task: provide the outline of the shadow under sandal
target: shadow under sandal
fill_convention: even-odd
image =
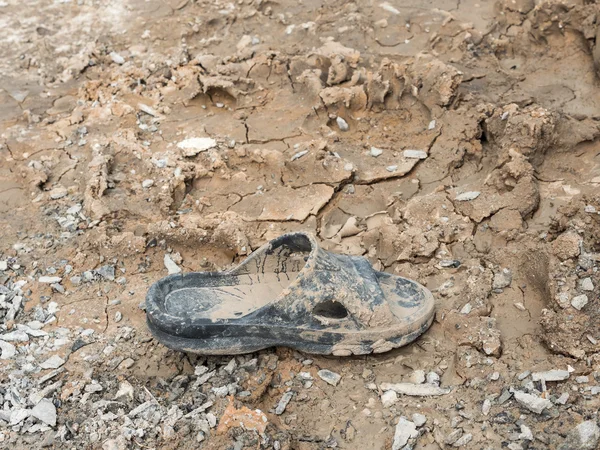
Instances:
[[[172,349],[207,355],[231,355],[247,353],[274,346],[285,346],[309,353],[344,356],[384,352],[410,343],[427,330],[434,318],[434,301],[432,294],[423,286],[405,278],[374,270],[366,258],[335,254],[321,249],[311,234],[293,233],[281,236],[258,249],[236,267],[226,272],[207,272],[169,275],[152,285],[146,297],[147,324],[157,340]]]

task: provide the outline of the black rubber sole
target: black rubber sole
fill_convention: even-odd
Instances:
[[[311,337],[315,340],[308,340],[302,336],[303,332],[297,329],[289,328],[279,328],[279,337],[268,336],[274,332],[271,328],[270,333],[251,335],[247,329],[239,336],[208,336],[204,338],[191,338],[176,336],[166,333],[147,321],[147,325],[154,336],[160,343],[171,349],[179,351],[205,355],[235,355],[251,353],[271,347],[287,347],[311,354],[340,356],[361,355],[384,352],[407,345],[415,340],[427,330],[433,321],[433,315],[414,332],[384,340],[366,340],[359,343],[345,343],[345,339],[350,336],[326,332],[310,331]],[[258,327],[248,327],[259,333]],[[246,327],[232,327],[240,330]]]

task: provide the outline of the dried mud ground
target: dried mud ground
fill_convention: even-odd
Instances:
[[[594,449],[598,444],[597,410],[600,405],[600,96],[598,75],[600,6],[591,1],[390,0],[386,2],[130,0],[0,1],[0,448],[365,449]],[[147,286],[171,271],[226,270],[271,238],[293,230],[309,230],[329,250],[366,256],[377,269],[416,279],[435,294],[437,309],[434,325],[414,344],[376,356],[316,357],[280,348],[234,358],[207,358],[170,351],[153,340],[146,327],[143,306]]]

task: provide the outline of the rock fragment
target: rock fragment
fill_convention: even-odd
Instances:
[[[53,189],[49,192],[49,195],[52,200],[57,200],[63,198],[67,196],[68,192],[66,188],[62,186],[60,186]]]
[[[422,370],[416,370],[411,373],[410,378],[410,382],[411,382],[415,384],[421,384],[425,382],[426,378],[425,372]]]
[[[466,433],[468,434],[465,434],[456,441],[454,442],[453,446],[456,447],[462,447],[466,445],[473,440],[473,435],[470,433]]]
[[[572,430],[570,431],[565,440],[558,448],[558,450],[571,450],[575,449],[580,450],[592,450],[596,449],[600,438],[600,429],[595,420],[589,420],[581,423]]]
[[[132,410],[128,413],[129,418],[134,418],[136,417],[148,409],[157,405],[155,401],[151,400],[141,404]]]
[[[343,118],[338,116],[336,119],[336,122],[338,126],[341,131],[347,131],[349,130],[349,126],[347,122]]]
[[[101,277],[101,278],[106,280],[113,281],[115,280],[115,266],[111,265],[105,265],[93,271],[95,272],[94,273]]]
[[[576,309],[580,311],[582,309],[586,306],[589,300],[587,295],[583,294],[575,297],[571,300],[571,305]]]
[[[43,276],[38,279],[38,282],[46,284],[50,284],[59,283],[62,281],[62,278],[57,276]]]
[[[182,270],[171,258],[169,254],[165,254],[164,259],[164,264],[170,276],[172,274],[177,274],[182,272]]]
[[[10,420],[9,425],[17,425],[30,416],[31,411],[23,408],[12,409],[10,416]]]
[[[295,392],[293,391],[288,391],[283,394],[283,395],[278,404],[275,410],[275,415],[280,415],[284,413],[287,407],[287,406],[295,394]]]
[[[492,405],[490,400],[489,399],[485,399],[482,405],[482,413],[487,416],[489,414]]]
[[[579,256],[580,252],[581,237],[575,231],[567,231],[558,236],[552,243],[552,252],[562,261]]]
[[[428,155],[425,151],[421,150],[418,150],[408,149],[403,151],[403,155],[405,158],[412,159],[425,159],[429,156]]]
[[[224,434],[231,428],[243,426],[247,430],[254,430],[260,433],[264,433],[268,422],[266,415],[260,409],[251,410],[247,407],[241,407],[240,409],[236,409],[232,401],[225,410],[219,422],[217,429],[217,434]]]
[[[594,290],[594,286],[592,281],[590,277],[585,277],[587,278],[582,279],[580,283],[580,286],[581,290],[586,291],[592,291]]]
[[[341,379],[341,375],[326,369],[323,369],[318,371],[318,376],[324,381],[329,384],[336,387]]]
[[[0,340],[10,342],[27,342],[29,341],[29,337],[27,333],[23,331],[19,330],[15,330],[17,331],[11,331],[11,332],[0,335]]]
[[[399,450],[406,446],[410,439],[415,439],[418,435],[417,426],[412,422],[408,420],[401,416],[395,428],[395,432],[392,446],[392,450]]]
[[[513,394],[517,402],[529,410],[537,414],[541,414],[544,410],[551,407],[552,403],[550,400],[532,395],[521,391],[515,390]]]
[[[383,150],[379,148],[373,147],[371,147],[370,151],[370,155],[374,157],[377,157],[383,154]]]
[[[466,201],[470,201],[474,200],[479,197],[481,193],[478,191],[469,191],[457,195],[455,198],[455,201],[462,201],[460,202]]]
[[[398,401],[398,396],[396,392],[392,390],[389,390],[384,392],[381,396],[381,400],[383,408],[388,408],[394,404]]]
[[[119,384],[119,389],[115,395],[114,400],[119,401],[130,400],[131,402],[134,398],[134,388],[128,381],[124,381]]]
[[[494,289],[503,289],[511,285],[512,279],[512,273],[509,269],[505,268],[500,271],[495,273],[494,275],[492,287]]]
[[[563,381],[569,378],[570,374],[568,370],[562,370],[555,369],[542,372],[535,372],[531,374],[533,381],[543,381],[547,382],[558,381]]]
[[[192,138],[186,139],[178,143],[177,147],[182,150],[182,154],[187,157],[191,157],[195,156],[199,153],[203,152],[216,147],[218,142],[214,139],[206,137],[197,138]]]
[[[61,357],[57,355],[53,355],[45,361],[39,365],[43,369],[56,369],[60,367],[65,364],[65,360],[61,358]]]
[[[295,160],[299,159],[305,155],[309,152],[308,150],[305,150],[298,152],[292,156],[291,161],[295,161]]]
[[[56,425],[57,415],[56,408],[51,400],[47,399],[43,399],[31,410],[30,415],[50,426],[53,427]]]
[[[13,358],[16,354],[16,347],[8,342],[3,341],[5,340],[0,340],[0,359],[6,360],[9,359]]]
[[[119,54],[118,53],[113,51],[109,53],[109,56],[113,62],[119,65],[121,65],[125,63],[125,59]]]
[[[427,417],[422,414],[418,413],[414,413],[411,418],[417,427],[420,427],[424,425],[427,421]]]
[[[443,388],[436,385],[428,384],[400,383],[381,383],[380,388],[385,391],[392,390],[399,394],[413,396],[438,396],[445,395],[451,392],[451,388]]]
[[[519,439],[533,441],[534,439],[533,433],[531,429],[527,426],[525,424],[521,424],[520,428],[521,432],[518,436]]]
[[[555,403],[562,405],[565,405],[567,402],[570,396],[568,393],[562,393],[558,399],[556,399]]]

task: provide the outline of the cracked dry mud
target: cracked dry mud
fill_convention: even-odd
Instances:
[[[409,2],[118,0],[65,2],[4,0],[0,10],[0,448],[28,448],[381,449],[457,447],[479,449],[596,448],[600,431],[596,423],[600,396],[600,124],[598,83],[600,6],[593,2],[532,0]],[[376,268],[415,279],[434,292],[438,309],[432,328],[414,344],[380,355],[344,358],[312,357],[281,348],[235,358],[206,358],[169,351],[150,337],[141,305],[148,286],[169,271],[224,270],[267,241],[295,229],[313,232],[326,250],[366,256]]]

